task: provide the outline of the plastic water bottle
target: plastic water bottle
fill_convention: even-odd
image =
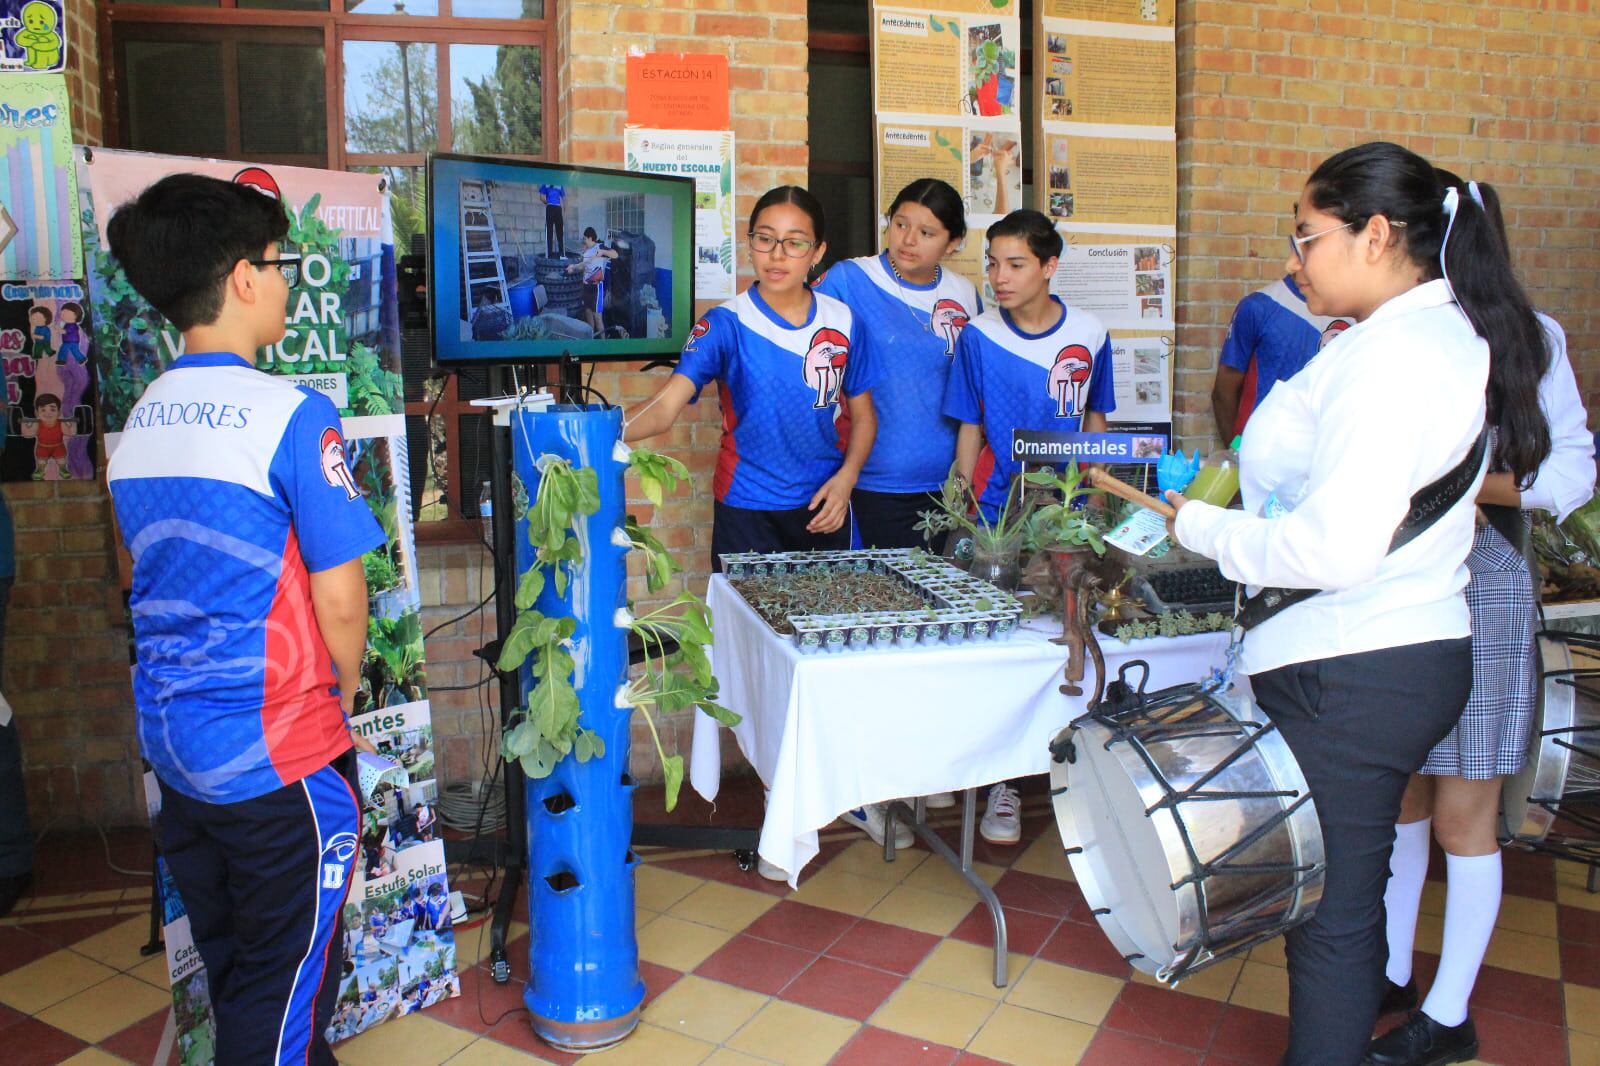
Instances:
[[[493,509],[493,498],[491,482],[483,482],[478,504],[478,513],[482,522],[481,533],[483,538],[492,553],[494,546]]]

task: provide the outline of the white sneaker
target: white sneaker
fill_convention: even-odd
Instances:
[[[1020,842],[1020,794],[1003,781],[992,787],[988,797],[987,808],[980,824],[980,833],[985,840],[997,844],[1014,844]]]
[[[776,882],[787,883],[789,879],[787,872],[777,867],[765,859],[758,856],[758,873],[764,878]]]
[[[925,806],[930,809],[937,809],[950,808],[956,806],[956,799],[952,792],[946,791],[934,793],[924,797]]]
[[[886,819],[886,804],[873,804],[847,812],[839,817],[840,821],[862,830],[876,843],[881,846],[884,842],[884,834]],[[895,848],[909,848],[913,843],[915,838],[911,829],[902,820],[896,819],[894,844]]]

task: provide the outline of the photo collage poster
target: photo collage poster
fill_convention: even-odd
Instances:
[[[925,8],[874,0],[871,26],[875,135],[874,150],[877,205],[880,222],[897,192],[911,181],[928,176],[945,180],[964,196],[969,232],[980,233],[1000,217],[1022,206],[1022,138],[1021,23],[1016,0],[935,0]],[[952,268],[972,280],[988,303],[982,240],[970,240],[948,260]]]
[[[1095,313],[1111,332],[1116,386],[1115,429],[1172,423],[1177,209],[1175,0],[1038,0],[1034,27],[1035,177],[1036,206],[1052,219],[1066,244],[1050,288],[1068,304]]]
[[[344,911],[344,971],[329,1037],[335,1041],[459,994],[445,858],[436,809],[438,794],[424,655],[401,384],[395,259],[387,199],[376,176],[80,148],[78,169],[88,269],[89,326],[101,389],[100,413],[107,455],[113,453],[129,412],[149,382],[184,352],[181,335],[133,291],[105,244],[104,226],[115,208],[158,179],[177,172],[198,173],[250,185],[284,202],[292,221],[286,242],[302,257],[300,276],[288,299],[285,339],[257,354],[257,366],[328,395],[342,413],[346,468],[386,534],[386,542],[363,557],[370,600],[367,644],[351,724],[398,766],[371,789],[364,780],[359,852]],[[176,890],[164,876],[162,898],[179,1041],[185,1064],[212,1062],[211,1014],[201,967]]]

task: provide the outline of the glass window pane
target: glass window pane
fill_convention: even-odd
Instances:
[[[309,11],[321,11],[325,12],[330,10],[329,0],[235,0],[239,9],[271,9]]]
[[[164,6],[185,6],[217,8],[220,4],[220,0],[115,0],[119,4],[158,4]]]
[[[539,19],[544,17],[544,0],[452,0],[451,10],[454,17],[471,18],[526,19]]]
[[[538,155],[542,150],[542,68],[540,47],[525,45],[454,44],[450,46],[450,95],[453,150],[473,154]]]
[[[132,40],[123,42],[126,78],[123,95],[126,121],[126,148],[179,155],[222,156],[228,154],[222,68],[222,44],[215,42],[164,42]],[[183,71],[184,77],[173,77],[174,71]]]
[[[427,228],[426,169],[419,166],[365,166],[349,168],[357,172],[381,174],[388,178],[387,191],[389,195],[397,255],[420,254],[427,250],[415,240],[424,236]]]
[[[343,46],[346,150],[359,153],[433,152],[437,145],[437,69],[435,45],[397,42],[346,41]]]
[[[346,12],[368,15],[404,15],[435,16],[439,14],[438,0],[346,0],[345,7]]]
[[[321,44],[239,42],[237,48],[240,109],[240,150],[247,156],[315,155],[326,159],[327,121],[324,51]]]

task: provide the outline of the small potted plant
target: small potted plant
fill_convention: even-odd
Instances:
[[[993,524],[985,517],[970,484],[952,468],[939,496],[937,509],[919,512],[921,521],[914,527],[930,540],[938,534],[960,530],[971,536],[972,556],[968,572],[973,576],[1007,590],[1016,588],[1020,575],[1020,554],[1028,526],[1028,506],[1019,499],[1019,484],[1014,480],[1008,489],[1007,497]]]

